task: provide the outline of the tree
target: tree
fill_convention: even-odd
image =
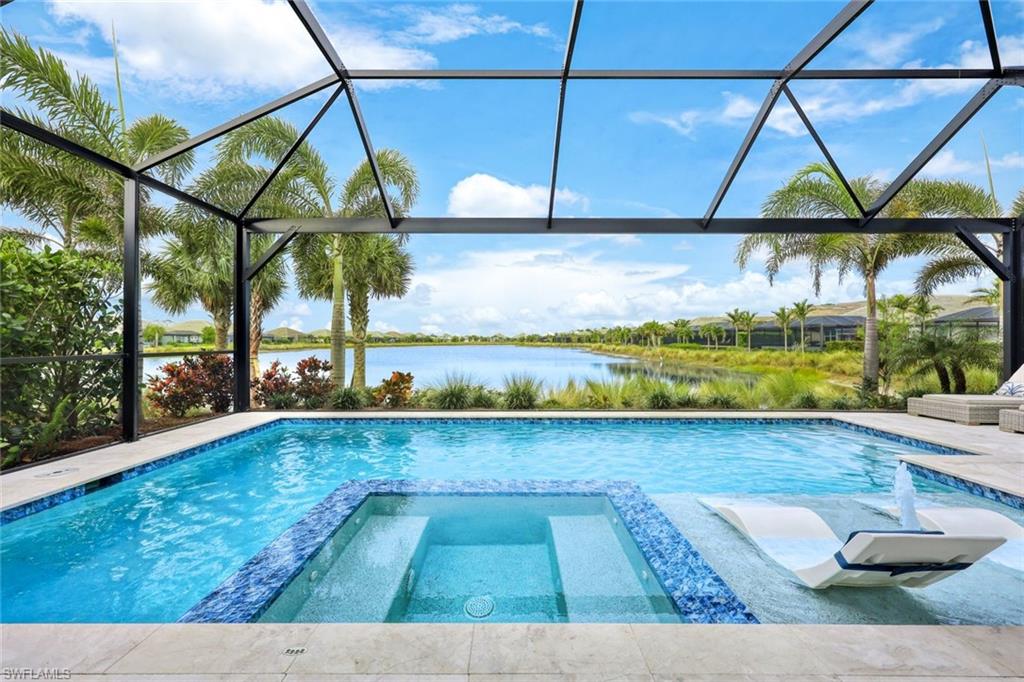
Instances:
[[[748,325],[753,318],[753,314],[736,308],[732,311],[725,314],[735,330],[735,339],[734,337],[735,346],[738,348],[740,344],[740,331]],[[750,340],[748,337],[748,350],[750,346]]]
[[[694,329],[690,320],[681,318],[673,321],[672,326],[672,330],[676,337],[678,343],[688,343],[691,339],[694,333]]]
[[[768,252],[765,268],[772,283],[783,265],[795,260],[806,260],[810,265],[815,293],[820,293],[822,277],[826,268],[835,268],[840,279],[854,273],[864,280],[866,303],[864,345],[863,388],[870,392],[877,392],[879,360],[877,320],[877,279],[890,264],[902,258],[940,253],[949,248],[951,237],[944,235],[900,233],[890,234],[869,234],[857,232],[844,234],[759,234],[746,236],[739,244],[736,260],[740,267],[746,267],[754,253],[766,248]],[[856,218],[861,214],[831,166],[815,162],[800,170],[781,188],[771,194],[762,206],[762,215],[774,218],[806,217],[827,218]],[[915,180],[908,184],[882,211],[883,216],[894,217],[939,215],[945,208],[942,203],[945,190],[961,184],[935,180]],[[851,179],[850,184],[863,205],[868,205],[884,191],[885,184],[871,176]]]
[[[911,312],[919,326],[919,331],[924,334],[927,321],[933,318],[936,314],[942,310],[941,306],[932,304],[929,298],[925,296],[914,296],[911,308]]]
[[[934,330],[912,335],[901,345],[893,350],[892,357],[886,359],[892,371],[909,371],[914,375],[921,375],[934,371],[940,383],[940,390],[944,393],[967,393],[966,367],[996,368],[1000,363],[999,344],[983,338],[977,330],[960,330],[957,334],[947,335]]]
[[[652,320],[641,325],[638,329],[638,333],[645,339],[649,341],[651,347],[659,346],[661,340],[668,332],[666,326],[654,320]]]
[[[801,352],[805,352],[805,329],[806,321],[815,306],[809,303],[806,298],[791,305],[794,318],[799,321],[800,337],[800,348]]]
[[[364,388],[366,384],[366,338],[369,319],[369,301],[371,296],[377,299],[404,296],[408,291],[413,270],[412,258],[404,247],[402,238],[390,235],[363,235],[358,239],[351,242],[348,256],[346,277],[349,306],[349,318],[353,341],[353,361],[352,387]]]
[[[201,342],[203,345],[216,344],[217,331],[213,326],[207,325],[201,329]],[[227,345],[223,346],[217,348],[222,349]]]
[[[143,339],[149,341],[155,346],[160,344],[160,340],[166,332],[166,328],[161,325],[154,323],[148,323],[143,330]]]
[[[778,323],[782,331],[784,346],[784,350],[788,351],[789,326],[792,322],[794,318],[794,314],[792,310],[783,306],[773,312],[773,316]]]
[[[93,164],[23,135],[7,131],[0,138],[0,201],[35,223],[39,229],[1,228],[3,232],[16,234],[32,242],[49,242],[69,249],[88,247],[116,258],[123,233],[123,178]],[[34,49],[25,36],[0,28],[0,81],[5,89],[23,98],[33,109],[16,108],[17,115],[92,150],[131,166],[190,137],[186,129],[163,115],[151,115],[129,123],[120,98],[117,108],[106,101],[97,86],[85,75],[72,76],[64,62],[46,49]],[[143,187],[144,200],[140,209],[140,232],[144,238],[164,231],[166,210],[146,202],[150,192]],[[152,169],[161,179],[178,186],[193,164],[193,154],[189,151]],[[115,83],[120,93],[120,82],[115,73]]]
[[[712,323],[704,323],[699,329],[699,334],[706,342],[710,341],[714,343],[714,347],[717,351],[720,339],[724,334],[724,330],[718,324]]]

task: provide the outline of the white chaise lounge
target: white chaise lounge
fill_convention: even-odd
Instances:
[[[948,507],[928,505],[918,502],[915,511],[919,523],[925,530],[935,530],[951,535],[993,535],[1005,538],[1007,542],[983,558],[1024,573],[1024,527],[1002,514],[991,510],[969,507]],[[899,514],[898,508],[891,505],[877,504],[863,499],[864,504],[875,510],[896,519]]]
[[[907,402],[908,414],[947,420],[967,425],[996,424],[1001,423],[1001,412],[1005,410],[1016,410],[1024,407],[1024,366],[1022,366],[991,395],[941,394],[927,394],[919,398],[910,398]]]
[[[865,587],[925,587],[965,569],[1004,543],[1005,539],[990,533],[962,535],[946,534],[936,531],[858,531],[851,534],[845,542],[841,541],[819,515],[807,508],[735,502],[708,499],[701,501],[741,532],[764,554],[788,570],[809,587],[819,589],[834,586]]]

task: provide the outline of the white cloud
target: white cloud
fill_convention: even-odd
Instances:
[[[437,9],[428,9],[417,5],[400,9],[410,17],[412,23],[401,31],[396,33],[396,39],[404,43],[439,44],[451,42],[477,35],[497,35],[513,33],[521,33],[543,38],[554,38],[551,32],[545,24],[524,24],[499,14],[482,15],[479,8],[470,4],[453,4]]]
[[[82,45],[91,32],[99,32],[110,45],[112,24],[116,29],[123,77],[130,86],[139,82],[159,83],[164,91],[183,97],[229,98],[256,90],[282,92],[304,85],[331,70],[288,5],[282,0],[233,0],[174,2],[137,2],[49,0],[48,9],[60,25],[57,31],[49,30],[39,37],[52,46]],[[525,25],[498,14],[485,14],[473,5],[455,4],[435,10],[412,6],[386,9],[384,19],[394,24],[395,17],[408,23],[402,29],[386,32],[371,26],[332,21],[330,13],[322,12],[321,21],[349,68],[400,69],[436,68],[438,60],[426,47],[478,35],[492,35],[518,32],[545,39],[554,37],[544,24]],[[79,52],[61,52],[61,56],[78,69],[101,82],[109,82],[113,74],[112,59]],[[379,89],[409,83],[383,80],[359,82],[360,89]]]
[[[301,318],[297,317],[288,318],[282,319],[278,325],[280,327],[286,327],[300,331],[303,331],[304,322]]]
[[[483,173],[476,173],[461,180],[450,190],[448,201],[448,214],[457,217],[543,217],[547,215],[549,188],[544,185],[517,185]],[[586,211],[589,204],[584,196],[565,188],[555,190],[556,206],[574,206]]]
[[[631,112],[628,117],[631,122],[638,124],[646,124],[651,123],[663,125],[683,136],[692,138],[695,128],[700,117],[700,112],[696,110],[686,110],[677,114],[661,115],[650,112],[642,111]]]
[[[311,315],[312,311],[308,303],[302,301],[298,301],[289,306],[285,312],[290,315],[307,317]]]
[[[921,175],[932,177],[945,177],[969,175],[983,175],[986,171],[983,160],[968,160],[959,158],[952,150],[941,150],[922,170]],[[1024,168],[1024,155],[1018,152],[1010,152],[1000,157],[989,160],[993,169],[1019,169]]]
[[[892,68],[900,66],[905,59],[914,43],[942,28],[945,24],[945,20],[939,16],[929,21],[920,23],[906,29],[885,33],[874,30],[857,30],[849,34],[850,41],[844,41],[844,44],[855,48],[862,55],[863,63],[857,64],[857,68]]]

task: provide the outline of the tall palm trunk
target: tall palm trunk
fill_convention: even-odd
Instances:
[[[331,343],[332,380],[335,386],[340,388],[345,386],[346,367],[345,363],[346,325],[345,292],[342,245],[340,236],[336,236],[334,245],[332,287]]]
[[[225,350],[227,347],[227,341],[230,325],[231,327],[231,316],[229,311],[220,311],[214,315],[213,324],[215,332],[214,337],[215,350]]]
[[[803,319],[800,319],[800,348],[802,354],[805,350],[805,323]]]
[[[876,283],[874,273],[869,273],[865,275],[866,289],[866,309],[863,368],[863,383],[864,389],[873,392],[877,389],[879,368],[879,348],[877,324],[877,312]]]
[[[254,287],[250,296],[249,352],[250,372],[250,379],[256,379],[260,374],[259,353],[263,337],[262,330],[264,318],[266,313],[264,303],[258,289]]]
[[[363,388],[366,384],[366,338],[369,319],[369,294],[363,285],[348,288],[349,310],[354,357],[351,386],[357,388]]]

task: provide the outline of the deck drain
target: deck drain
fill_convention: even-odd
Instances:
[[[474,618],[484,618],[490,615],[494,609],[494,602],[492,598],[488,596],[477,596],[467,600],[464,605],[464,610],[467,615]]]
[[[304,647],[289,647],[291,648],[286,648],[283,652],[284,655],[291,656],[295,656],[300,655],[306,653],[307,649]]]
[[[35,475],[35,478],[39,478],[41,479],[58,477],[78,471],[78,469],[74,467],[67,467],[65,468],[57,469],[39,474]]]

